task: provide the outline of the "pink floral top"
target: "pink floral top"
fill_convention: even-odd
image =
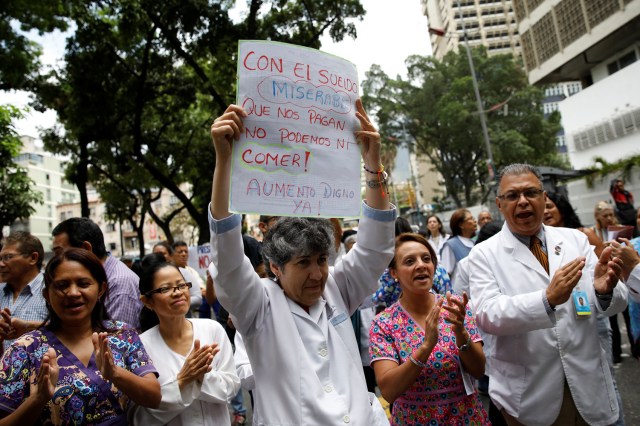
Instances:
[[[395,400],[392,407],[391,425],[430,425],[434,424],[445,425],[490,425],[488,417],[477,394],[467,395],[462,378],[459,354],[451,324],[445,320],[446,315],[441,315],[439,323],[440,331],[439,339],[426,364],[428,365],[412,386],[402,395]],[[372,364],[377,360],[388,359],[400,364],[410,362],[409,357],[421,344],[424,338],[423,325],[418,324],[405,310],[400,303],[396,302],[376,317],[370,329],[370,353]],[[482,340],[476,326],[472,312],[467,305],[465,326],[474,342]],[[444,296],[436,295],[436,300]]]

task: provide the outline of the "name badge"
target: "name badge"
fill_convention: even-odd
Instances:
[[[574,290],[572,294],[572,298],[575,310],[576,318],[587,318],[592,314],[591,309],[588,297],[586,292],[582,290]]]

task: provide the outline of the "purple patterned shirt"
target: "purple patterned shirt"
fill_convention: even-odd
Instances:
[[[42,358],[50,346],[55,349],[59,368],[59,377],[53,397],[47,404],[41,414],[39,423],[57,425],[66,424],[127,425],[126,412],[129,398],[111,383],[104,380],[97,366],[93,354],[87,367],[57,339],[54,333],[44,327],[25,334],[15,341],[4,354],[0,362],[2,369],[0,373],[0,410],[11,413],[30,395],[30,382],[36,382]],[[104,324],[114,333],[108,336],[108,343],[114,357],[115,364],[139,376],[157,372],[135,330],[121,322],[108,321]]]
[[[108,281],[108,294],[105,304],[107,312],[111,319],[124,322],[137,329],[140,327],[139,318],[140,312],[143,306],[140,300],[139,285],[139,277],[123,263],[109,254],[106,260],[104,266]]]

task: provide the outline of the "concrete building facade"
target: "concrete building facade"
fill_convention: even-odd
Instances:
[[[79,198],[79,193],[76,187],[67,181],[64,176],[65,161],[45,152],[36,145],[36,139],[28,136],[20,136],[23,145],[20,154],[15,158],[15,162],[27,170],[29,178],[34,182],[34,189],[42,193],[44,204],[34,204],[35,211],[27,220],[16,222],[10,227],[10,231],[24,230],[31,233],[40,239],[46,252],[50,251],[52,242],[51,231],[59,221],[56,209],[59,204],[77,202]]]
[[[489,54],[512,54],[519,57],[521,50],[516,20],[511,0],[422,0],[423,9],[428,18],[429,26],[431,30],[431,43],[434,57],[440,61],[448,51],[457,49],[462,40],[462,20],[467,33],[470,47],[485,46]],[[444,35],[438,34],[441,29]]]
[[[565,143],[571,165],[577,170],[597,166],[595,159],[600,158],[610,164],[640,154],[640,44],[640,0],[513,0],[522,40],[523,56],[531,84],[543,84],[579,80],[582,86],[582,91],[557,103],[562,116]],[[567,186],[570,198],[584,224],[593,224],[593,206],[599,200],[611,201],[609,186],[611,179],[621,176],[619,172],[596,179],[591,186],[583,179],[570,182]],[[640,191],[640,172],[637,167],[629,175],[626,188],[637,196]]]

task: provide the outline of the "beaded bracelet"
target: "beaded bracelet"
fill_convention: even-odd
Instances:
[[[378,171],[374,171],[370,169],[367,168],[366,165],[363,164],[363,168],[366,172],[377,175],[383,172],[384,172],[384,166],[382,165],[380,165],[380,170]]]
[[[412,354],[409,357],[410,361],[416,365],[417,366],[422,368],[426,368],[427,366],[427,364],[415,359]]]

